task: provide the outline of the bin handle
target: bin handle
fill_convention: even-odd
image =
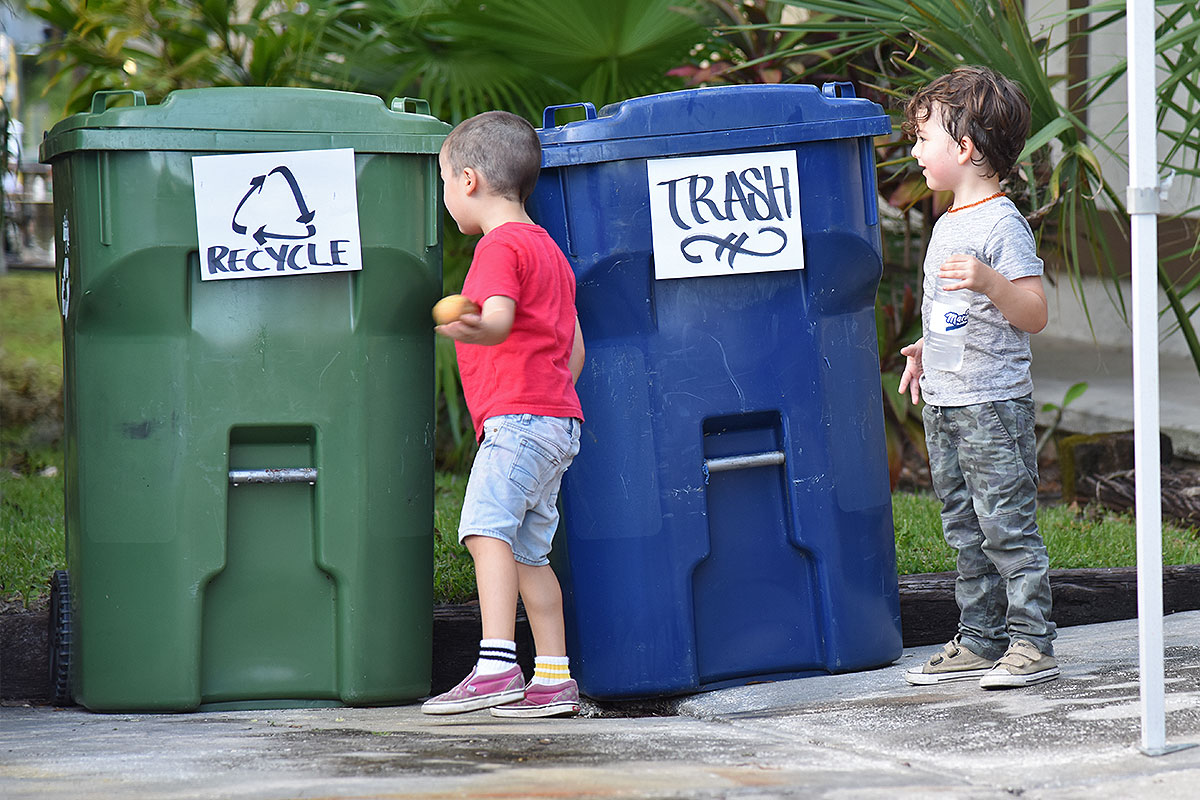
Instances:
[[[705,459],[704,464],[706,474],[710,473],[784,464],[786,460],[785,453],[781,451],[768,451],[758,453]]]
[[[423,98],[409,97],[398,97],[392,99],[390,106],[391,110],[395,112],[407,113],[407,107],[410,102],[414,107],[414,113],[422,114],[427,116],[431,115],[431,111],[429,101]]]
[[[856,93],[852,82],[847,81],[825,82],[822,87],[822,92],[826,97],[833,98],[856,98]]]
[[[96,114],[101,113],[107,110],[109,106],[109,100],[118,97],[128,95],[132,97],[132,106],[143,106],[147,105],[144,92],[137,90],[120,89],[122,90],[105,90],[99,91],[93,94],[92,101],[91,113]]]
[[[315,484],[318,472],[316,468],[279,468],[236,470],[230,470],[228,474],[229,482],[235,486],[243,483],[252,484],[269,484],[304,483]]]
[[[586,119],[591,120],[597,118],[597,113],[594,105],[589,102],[579,102],[560,105],[549,106],[544,109],[543,118],[543,129],[547,129],[556,127],[555,122],[556,112],[563,109],[581,107],[585,110]]]

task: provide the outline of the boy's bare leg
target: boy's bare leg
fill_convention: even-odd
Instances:
[[[521,596],[534,638],[536,655],[543,657],[566,657],[566,650],[561,588],[550,565],[532,566],[515,562]]]
[[[511,641],[515,639],[515,621],[518,590],[518,563],[514,560],[511,548],[505,541],[485,536],[472,535],[465,538],[464,542],[474,561],[481,615],[483,639],[499,639]]]
[[[571,678],[566,653],[561,588],[550,565],[534,566],[516,563],[520,590],[534,639],[536,652],[534,675],[525,688],[525,695],[521,701],[492,708],[491,715],[503,718],[520,718],[572,716],[580,712],[580,697],[577,683]]]

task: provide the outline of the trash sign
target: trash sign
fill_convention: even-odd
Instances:
[[[656,279],[665,279],[802,269],[804,265],[796,154],[794,150],[647,160],[653,247]]]
[[[201,275],[203,281],[361,270],[362,262],[353,149],[336,149],[204,156],[192,157]]]

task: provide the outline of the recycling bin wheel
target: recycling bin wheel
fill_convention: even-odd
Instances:
[[[50,584],[49,643],[49,663],[51,698],[54,705],[61,706],[72,705],[72,700],[69,673],[71,650],[71,606],[68,574],[66,570],[58,570],[53,573]]]

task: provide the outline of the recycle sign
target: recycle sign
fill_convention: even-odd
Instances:
[[[192,157],[201,276],[205,281],[258,277],[276,277],[362,269],[353,149],[337,149]]]
[[[250,182],[250,188],[240,202],[234,212],[231,228],[236,233],[243,234],[247,233],[247,226],[238,222],[238,215],[252,195],[262,192],[264,184],[271,175],[279,174],[286,181],[294,199],[298,213],[294,222],[306,225],[306,231],[301,234],[270,232],[266,231],[266,224],[261,225],[253,235],[254,240],[262,246],[269,239],[304,239],[313,237],[316,233],[316,226],[312,224],[316,212],[308,209],[300,187],[290,169],[283,164],[271,170],[268,174],[255,176]]]

